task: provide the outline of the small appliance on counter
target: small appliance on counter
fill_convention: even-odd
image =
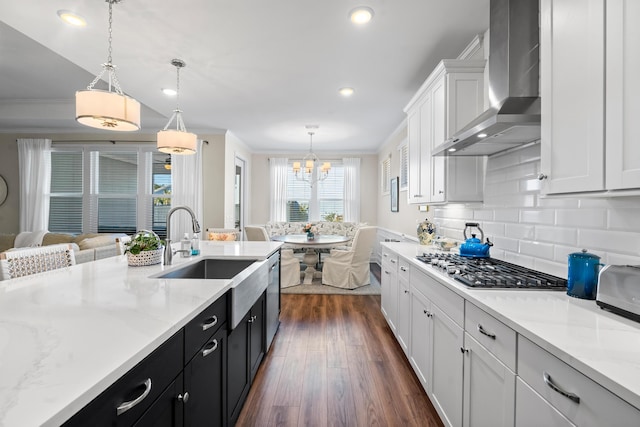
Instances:
[[[493,243],[491,243],[487,237],[486,243],[481,243],[484,239],[484,234],[478,223],[466,223],[463,232],[465,242],[460,246],[459,253],[461,257],[480,258],[489,258],[489,250]],[[473,228],[477,228],[481,235],[480,239],[476,238],[476,234],[471,234],[471,238],[467,238],[467,229],[471,229]]]
[[[607,265],[600,271],[599,278],[599,283],[596,298],[596,304],[602,308],[613,312],[636,321],[640,321],[640,266],[622,265]]]
[[[596,298],[596,294],[598,283],[598,276],[601,265],[600,257],[596,255],[587,252],[584,248],[581,252],[572,253],[568,255],[568,271],[567,294],[573,297],[592,300]]]

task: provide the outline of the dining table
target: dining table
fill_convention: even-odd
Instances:
[[[303,284],[311,284],[315,277],[321,277],[321,272],[318,272],[315,268],[319,261],[319,256],[318,249],[328,249],[343,245],[351,240],[351,237],[343,235],[333,235],[325,234],[321,235],[315,234],[311,240],[306,234],[286,234],[282,235],[271,236],[271,241],[283,242],[296,248],[302,248],[306,249],[305,253],[303,257],[303,261],[306,266],[303,282]]]

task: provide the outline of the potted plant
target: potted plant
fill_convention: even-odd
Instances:
[[[125,248],[124,252],[128,258],[128,264],[131,266],[144,266],[157,264],[161,262],[164,245],[164,241],[160,239],[158,235],[152,231],[146,230],[140,230],[132,237],[130,241],[124,244]]]

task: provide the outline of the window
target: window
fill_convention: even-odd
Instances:
[[[389,194],[390,189],[391,169],[391,155],[381,162],[381,186],[382,194]]]
[[[171,207],[171,170],[165,168],[167,154],[151,152],[152,147],[122,147],[87,145],[77,146],[55,146],[51,154],[51,178],[49,230],[53,232],[83,233],[90,232],[117,232],[132,234],[141,229],[151,229],[162,237],[166,236],[166,215]]]
[[[298,222],[316,221],[320,220],[329,221],[342,221],[344,217],[344,168],[341,162],[331,161],[332,167],[326,179],[316,183],[313,187],[306,181],[298,180],[293,172],[293,162],[289,162],[287,182],[287,221]]]

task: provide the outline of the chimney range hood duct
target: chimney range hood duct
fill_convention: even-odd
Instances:
[[[502,151],[540,139],[539,57],[539,2],[528,0],[491,0],[490,4],[489,57],[489,98],[491,107],[458,132],[435,151],[432,155],[447,156],[476,156],[496,154]]]

